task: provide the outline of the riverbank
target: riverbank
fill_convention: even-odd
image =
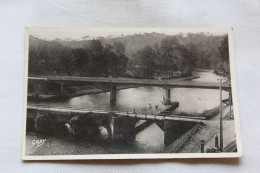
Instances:
[[[211,69],[201,69],[197,68],[193,71],[202,72],[209,72],[213,73],[215,71]]]
[[[219,125],[219,115],[220,117],[219,113],[218,115],[210,120],[205,122],[203,126],[198,130],[182,148],[179,152],[182,153],[200,153],[200,141],[203,140],[205,141],[205,151],[214,147],[215,145],[215,135],[219,135],[220,130]],[[228,105],[223,111],[223,132],[224,136],[223,137],[223,146],[224,148],[234,141],[235,141],[236,137],[235,136],[235,126],[233,118],[231,118],[229,112],[230,108]],[[231,117],[233,117],[233,115],[231,115]]]

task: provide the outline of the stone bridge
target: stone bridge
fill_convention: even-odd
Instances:
[[[101,126],[106,128],[110,139],[125,138],[134,138],[136,134],[144,129],[152,123],[156,123],[164,133],[164,143],[167,144],[171,143],[174,139],[174,133],[171,133],[175,130],[186,130],[180,128],[189,127],[198,122],[207,121],[205,117],[185,117],[171,114],[172,110],[178,107],[179,103],[175,101],[172,105],[167,107],[163,110],[159,112],[153,111],[149,112],[124,111],[100,110],[96,108],[84,109],[77,108],[73,108],[45,105],[27,105],[27,123],[32,122],[36,125],[36,131],[40,132],[40,133],[45,131],[49,128],[56,128],[67,123],[71,125],[73,119],[82,125],[87,128],[97,129]],[[37,124],[36,122],[43,117],[49,120],[41,125]]]

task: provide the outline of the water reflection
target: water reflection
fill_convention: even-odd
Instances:
[[[121,90],[117,91],[117,100],[114,106],[110,104],[110,92],[95,94],[87,95],[76,97],[70,99],[65,101],[51,102],[51,104],[59,104],[59,105],[76,107],[109,110],[109,109],[116,110],[132,110],[141,111],[141,109],[150,107],[149,106],[150,103],[154,109],[155,105],[163,109],[163,99],[165,92],[164,88],[156,87],[145,86],[143,87],[133,88]],[[176,109],[177,112],[202,113],[205,110],[211,109],[219,105],[219,90],[209,89],[180,88],[171,88],[171,101],[177,101],[180,103],[179,108]],[[203,82],[208,81],[213,82],[217,82],[218,77],[213,72],[195,71],[193,75],[198,75],[202,77],[192,80],[194,81]],[[228,99],[228,92],[223,91],[223,99]]]
[[[87,108],[88,107],[93,107],[106,110],[108,109],[121,110],[131,110],[135,109],[140,111],[143,108],[148,108],[150,103],[154,109],[156,105],[160,108],[164,107],[163,106],[163,99],[165,92],[164,88],[152,87],[141,87],[137,88],[133,88],[129,89],[121,90],[117,92],[117,99],[115,107],[111,107],[110,100],[109,102],[110,97],[109,93],[104,93],[88,95],[83,96],[75,97],[63,103],[65,105],[83,107]],[[200,113],[204,111],[204,110],[208,110],[213,108],[219,105],[219,90],[205,89],[176,88],[172,88],[171,91],[171,101],[178,101],[180,104],[176,111],[185,112],[196,113]],[[223,91],[223,99],[228,99],[228,92]]]

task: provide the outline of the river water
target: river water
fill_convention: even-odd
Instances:
[[[96,142],[82,141],[74,141],[68,138],[64,139],[64,138],[49,136],[40,136],[32,133],[27,135],[26,141],[27,145],[26,153],[29,155],[39,155],[46,154],[44,155],[61,154],[93,154],[116,153],[152,153],[161,151],[164,147],[164,133],[156,124],[152,124],[136,135],[135,141],[130,144],[126,143],[112,144],[104,138],[100,141]],[[105,93],[87,95],[76,97],[63,101],[49,102],[53,105],[80,107],[84,108],[94,106],[92,107],[105,110],[109,109],[118,110],[134,110],[139,111],[144,108],[155,107],[163,108],[163,103],[165,91],[163,88],[155,87],[150,87],[140,87],[121,90],[117,92],[117,100],[115,105],[111,105],[109,100],[110,96],[109,92]],[[178,112],[199,113],[213,108],[219,105],[219,90],[207,89],[181,88],[171,88],[171,101],[179,101],[179,107],[174,111]],[[196,71],[192,73],[201,77],[197,79],[193,79],[194,82],[217,82],[218,77],[211,71]],[[44,145],[36,149],[31,143],[33,140],[45,138],[47,139]],[[223,99],[228,98],[228,93],[223,90]],[[101,127],[101,136],[106,134],[106,130]]]

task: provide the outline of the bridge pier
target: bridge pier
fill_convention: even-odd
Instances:
[[[114,138],[123,139],[127,141],[135,139],[135,125],[138,120],[134,118],[129,117],[125,117],[119,116],[114,118]]]
[[[111,103],[115,103],[116,99],[116,85],[112,85],[111,87],[110,94],[110,101]]]
[[[108,129],[108,135],[109,139],[114,139],[114,116],[111,112],[108,116],[108,126],[107,131]]]
[[[62,96],[64,91],[64,83],[59,84],[61,85],[60,95]]]
[[[169,88],[165,88],[165,98],[166,104],[170,103],[171,101],[171,89]]]

